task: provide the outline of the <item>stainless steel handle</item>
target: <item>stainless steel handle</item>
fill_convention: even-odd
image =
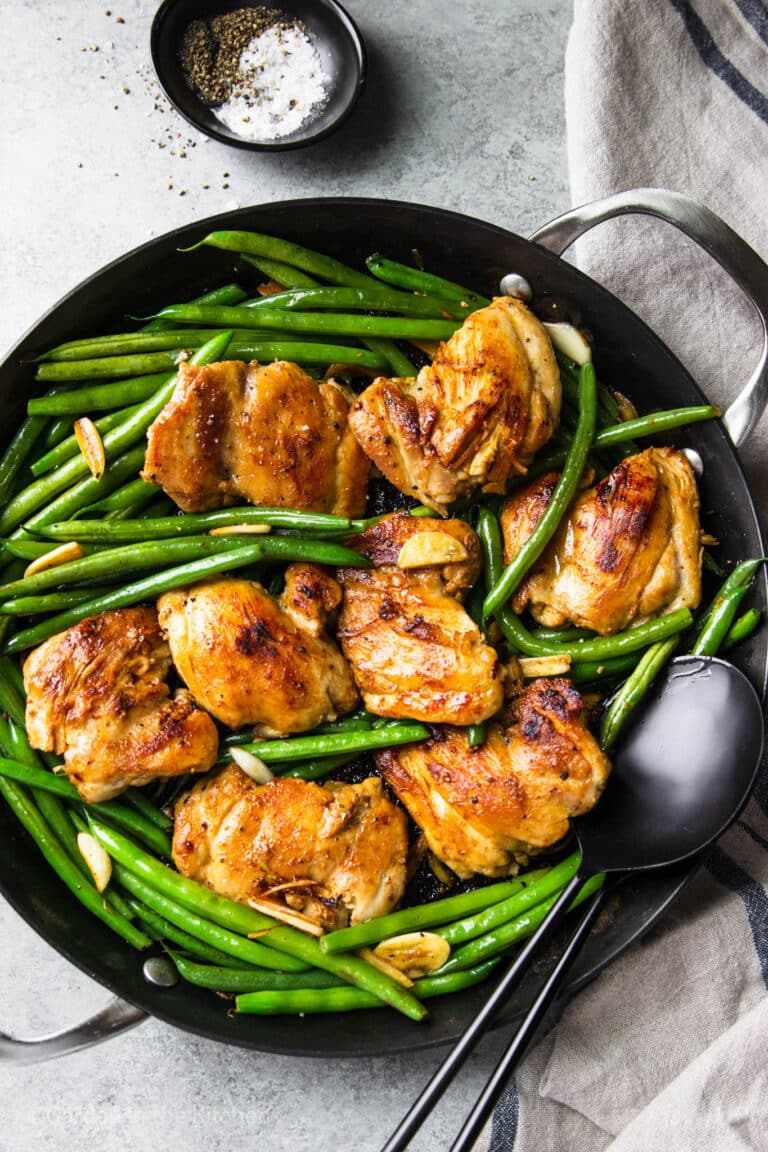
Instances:
[[[109,1039],[137,1025],[147,1018],[141,1010],[117,998],[113,998],[106,1007],[86,1021],[72,1028],[35,1039],[17,1039],[0,1032],[0,1064],[32,1065],[85,1049]]]
[[[530,239],[558,255],[594,226],[617,216],[636,213],[654,216],[674,225],[711,255],[730,275],[752,303],[760,319],[763,333],[763,349],[757,368],[740,393],[724,414],[723,421],[733,443],[738,446],[744,443],[758,422],[768,402],[768,266],[740,236],[712,211],[688,196],[663,189],[642,188],[630,190],[589,203],[559,216],[535,232]]]

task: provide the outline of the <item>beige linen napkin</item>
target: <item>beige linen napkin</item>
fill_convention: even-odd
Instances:
[[[556,1027],[527,1056],[477,1146],[483,1152],[709,1152],[768,1149],[768,769],[764,768],[758,791],[741,820],[724,836],[686,893],[660,925],[570,1003]],[[688,193],[714,209],[760,253],[768,258],[768,10],[757,0],[577,0],[566,60],[565,91],[572,198],[575,205],[633,187],[658,186]],[[751,307],[713,262],[670,226],[635,216],[606,224],[581,241],[576,256],[581,267],[638,312],[674,350],[712,400],[728,403],[757,364],[761,333]],[[763,421],[742,453],[764,517],[768,521],[768,421]]]

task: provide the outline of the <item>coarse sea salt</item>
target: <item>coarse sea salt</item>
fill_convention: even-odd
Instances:
[[[253,140],[271,140],[290,135],[303,125],[310,117],[318,114],[328,97],[329,78],[316,47],[306,33],[296,26],[270,28],[251,40],[240,57],[238,80],[229,99],[216,107],[215,114],[234,134]]]

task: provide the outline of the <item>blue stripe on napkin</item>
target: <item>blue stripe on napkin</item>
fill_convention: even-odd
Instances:
[[[733,0],[746,21],[750,24],[764,42],[768,45],[768,13],[761,0]]]
[[[718,47],[702,19],[687,0],[668,0],[683,20],[687,31],[699,55],[708,68],[723,81],[740,100],[768,125],[768,97],[752,85]]]
[[[764,982],[768,989],[768,895],[762,885],[754,879],[717,845],[712,851],[707,860],[707,867],[717,881],[739,895],[744,904]]]
[[[512,1152],[515,1142],[518,1128],[520,1103],[515,1078],[512,1076],[493,1114],[491,1138],[488,1152]]]

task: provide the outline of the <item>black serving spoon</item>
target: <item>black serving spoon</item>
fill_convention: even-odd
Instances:
[[[614,756],[612,774],[603,797],[590,813],[573,822],[582,855],[580,867],[535,933],[504,974],[487,1001],[385,1145],[382,1152],[396,1152],[405,1147],[526,972],[532,959],[564,916],[585,880],[604,871],[617,881],[627,874],[675,864],[702,851],[726,829],[746,802],[760,766],[763,744],[763,715],[760,700],[747,678],[732,665],[717,658],[687,655],[673,660],[655,697],[638,711],[638,716]],[[553,999],[605,901],[610,886],[606,885],[591,899],[557,965],[519,1027],[450,1151],[466,1152],[476,1138],[504,1086]]]

